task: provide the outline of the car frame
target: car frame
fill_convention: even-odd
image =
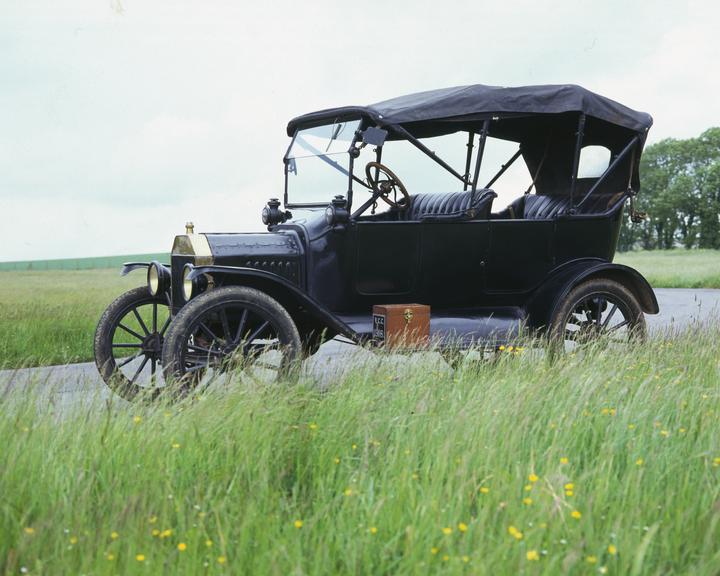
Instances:
[[[122,274],[145,268],[148,285],[122,295],[103,315],[96,331],[95,360],[106,383],[129,400],[148,387],[157,395],[162,389],[153,377],[143,385],[141,374],[147,365],[153,376],[162,364],[165,379],[181,381],[180,391],[190,390],[210,372],[225,371],[229,365],[258,368],[266,354],[275,354],[273,375],[284,373],[298,357],[313,353],[323,341],[338,336],[356,344],[372,341],[372,305],[417,302],[431,306],[430,335],[436,346],[454,349],[481,345],[497,348],[529,332],[572,347],[603,336],[624,341],[646,335],[644,315],[659,312],[656,296],[645,278],[633,268],[612,263],[627,201],[633,222],[644,217],[633,209],[632,199],[640,190],[639,162],[652,117],[575,85],[528,86],[511,88],[471,85],[412,94],[369,106],[333,108],[296,117],[286,126],[291,142],[283,158],[285,169],[284,207],[273,197],[261,213],[268,233],[196,234],[191,226],[174,240],[169,266],[156,262],[126,263]],[[393,141],[406,141],[457,180],[460,191],[412,195],[383,160],[383,148]],[[506,209],[491,211],[496,194],[491,187],[521,157],[533,180]],[[467,132],[465,170],[460,172],[425,144],[427,138]],[[483,187],[479,180],[486,142],[491,137],[518,143],[518,148]],[[586,146],[603,146],[610,154],[603,173],[586,179],[579,174],[581,154]],[[316,182],[298,179],[298,166],[313,166],[324,179],[331,173],[337,184],[307,201],[303,194],[316,194]],[[127,318],[140,320],[139,306],[152,311],[152,319],[128,328]],[[164,320],[158,321],[158,307],[168,310]],[[379,202],[388,210],[376,214]],[[132,375],[120,370],[129,363]],[[117,343],[118,334],[131,339]],[[358,197],[363,188],[371,195]]]

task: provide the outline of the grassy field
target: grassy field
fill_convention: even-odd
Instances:
[[[121,278],[118,269],[101,270],[18,272],[0,272],[0,366],[11,367],[26,365],[61,364],[93,359],[92,345],[95,327],[102,312],[112,300],[126,290],[142,284],[146,279],[141,270]]]
[[[532,359],[527,352],[504,352],[496,363],[451,372],[437,356],[428,354],[398,363],[389,359],[357,369],[322,393],[309,383],[222,389],[173,406],[107,406],[57,415],[47,402],[3,397],[0,414],[0,567],[5,573],[54,574],[619,574],[717,574],[720,561],[720,335],[716,329],[613,354],[601,352],[566,358],[552,365]]]
[[[675,249],[666,251],[641,251],[621,253],[616,254],[615,261],[635,268],[645,276],[653,287],[662,288],[720,288],[720,251],[705,249],[691,250]]]
[[[142,270],[121,279],[118,269],[102,270],[0,272],[0,365],[7,367],[55,364],[92,360],[92,339],[96,323],[105,307],[121,292],[146,282]],[[654,287],[720,287],[720,252],[705,250],[686,251],[675,250],[667,252],[641,252],[618,254],[617,261],[634,267],[644,273]]]

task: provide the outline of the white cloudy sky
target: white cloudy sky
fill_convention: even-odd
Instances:
[[[267,198],[283,193],[282,156],[287,145],[285,122],[299,113],[336,105],[365,104],[413,91],[470,83],[510,85],[574,82],[655,116],[650,142],[666,137],[690,137],[720,122],[720,44],[717,40],[720,5],[715,1],[468,0],[464,1],[383,0],[294,2],[86,0],[48,1],[0,0],[0,260],[73,257],[169,250],[174,235],[191,219],[200,231],[238,231],[261,228],[259,212]]]

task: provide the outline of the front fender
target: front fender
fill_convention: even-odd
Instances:
[[[657,314],[659,310],[657,299],[652,288],[646,279],[636,270],[627,266],[594,259],[588,259],[569,263],[561,267],[544,282],[533,294],[526,305],[530,326],[537,329],[548,326],[561,302],[567,297],[571,290],[584,281],[594,278],[607,278],[619,282],[632,292],[644,312],[648,314]]]
[[[266,293],[277,300],[286,308],[300,307],[324,326],[353,340],[358,341],[358,335],[346,324],[339,319],[329,310],[295,285],[279,275],[262,270],[250,268],[215,265],[195,266],[188,275],[188,279],[193,279],[205,274],[211,275],[216,285],[224,285],[233,284],[253,287]],[[287,311],[292,315],[292,309]]]

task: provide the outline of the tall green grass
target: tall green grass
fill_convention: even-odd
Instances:
[[[465,366],[453,374],[436,354],[384,358],[351,369],[322,392],[310,381],[266,387],[224,387],[175,405],[143,406],[117,402],[59,413],[47,400],[23,399],[6,392],[0,412],[0,558],[6,573],[57,574],[599,574],[717,574],[720,561],[720,330],[714,328],[616,353],[599,350],[549,363],[528,353],[504,352],[496,362]]]

